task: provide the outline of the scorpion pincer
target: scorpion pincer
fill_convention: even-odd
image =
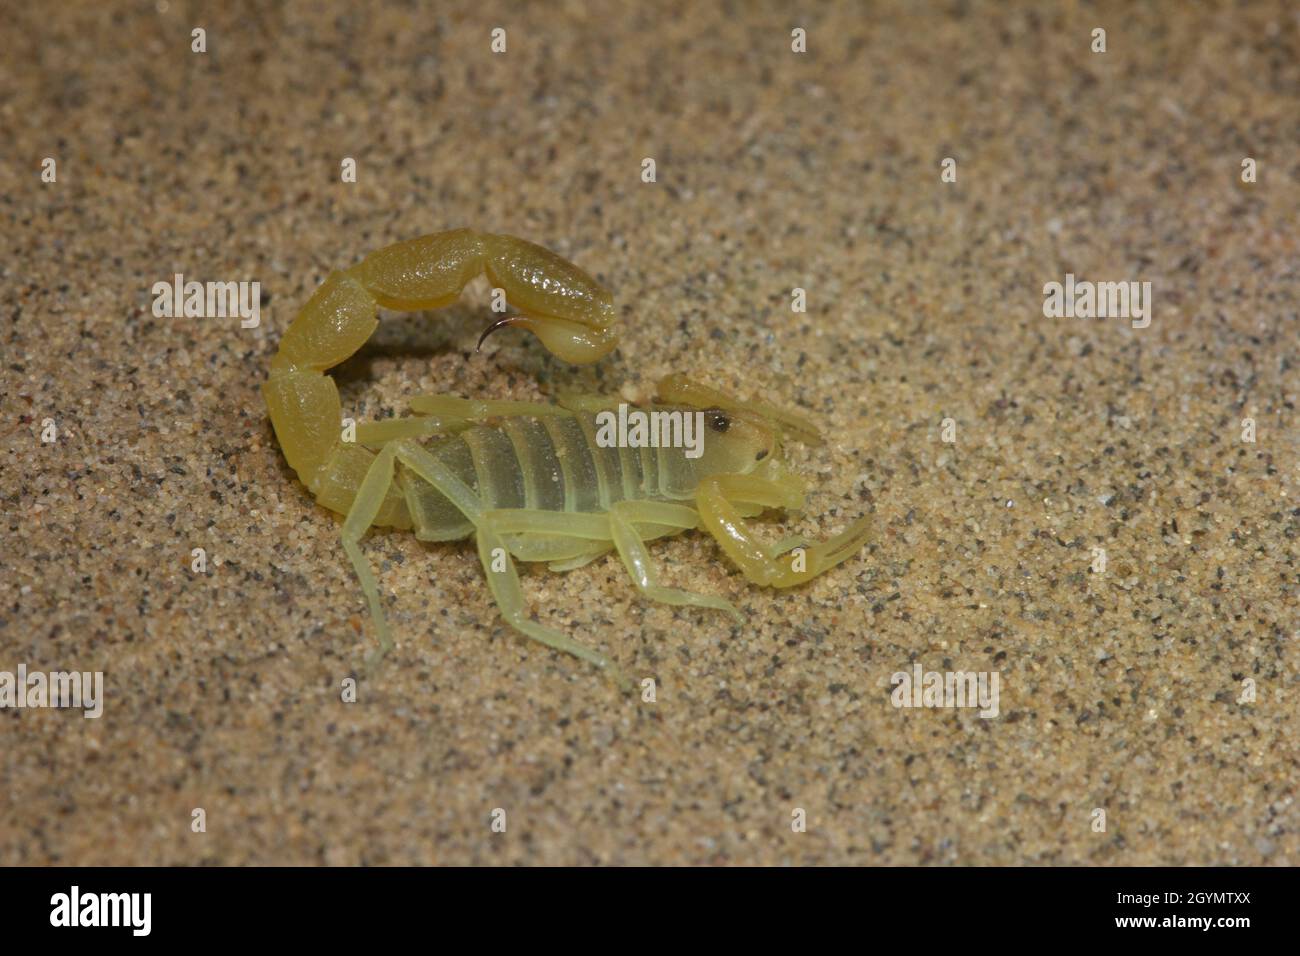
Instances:
[[[514,561],[545,562],[553,571],[571,570],[614,550],[642,595],[665,603],[717,609],[741,617],[726,599],[660,585],[646,541],[698,528],[708,532],[751,583],[780,588],[802,584],[854,555],[868,539],[866,516],[823,543],[788,538],[772,546],[761,541],[746,520],[768,509],[800,510],[806,486],[780,457],[783,439],[819,443],[819,430],[802,417],[760,401],[742,401],[677,375],[659,382],[656,400],[640,408],[654,421],[675,423],[696,412],[704,427],[694,455],[663,441],[611,443],[600,431],[619,401],[599,396],[566,397],[558,404],[478,400],[431,395],[414,397],[411,416],[358,425],[354,442],[343,442],[339,393],[324,371],[355,353],[377,327],[377,306],[408,312],[449,305],[474,276],[484,271],[520,314],[500,323],[531,330],[554,355],[574,363],[596,361],[616,345],[611,294],[580,268],[541,247],[517,238],[456,230],[399,243],[372,254],[350,270],[331,274],[299,313],[282,339],[264,390],[274,430],[288,462],[320,504],[344,516],[341,539],[367,599],[382,652],[392,646],[375,577],[359,546],[370,526],[410,529],[423,541],[453,541],[474,536],[491,592],[506,622],[530,638],[616,672],[606,657],[529,617]]]

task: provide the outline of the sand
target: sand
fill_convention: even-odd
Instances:
[[[946,4],[817,5],[804,15],[776,5],[288,5],[272,10],[162,3],[37,6],[10,13],[0,41],[2,165],[0,670],[103,672],[103,711],[0,710],[0,864],[1277,864],[1297,862],[1298,394],[1300,27],[1294,9]],[[596,367],[569,368],[517,331],[472,346],[492,315],[483,278],[453,308],[411,317],[385,314],[373,343],[337,371],[346,410],[360,421],[401,413],[416,393],[543,400],[567,388],[645,396],[672,371],[801,410],[824,426],[827,444],[788,452],[812,486],[807,512],[763,521],[764,534],[828,535],[868,512],[877,532],[863,553],[805,587],[780,592],[751,587],[698,532],[653,546],[666,583],[729,597],[746,620],[643,601],[613,557],[561,576],[532,566],[522,580],[537,615],[655,682],[655,701],[624,693],[589,665],[521,639],[496,613],[471,544],[427,545],[399,532],[367,537],[398,647],[343,700],[374,639],[333,515],[316,505],[282,460],[259,389],[281,334],[325,275],[392,241],[459,226],[522,235],[573,259],[615,290],[623,329],[619,351]],[[152,286],[179,273],[192,280],[260,282],[261,320],[154,316]],[[1081,280],[1151,282],[1151,320],[1044,316],[1044,284]],[[998,716],[965,708],[893,707],[894,674],[922,672],[997,674]],[[1091,52],[1093,28],[1107,29],[1107,52]]]

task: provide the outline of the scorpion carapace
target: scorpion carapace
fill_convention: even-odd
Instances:
[[[482,267],[526,313],[521,319],[560,357],[580,361],[596,359],[614,346],[610,295],[575,266],[521,240],[459,231],[415,240],[376,253],[350,271],[331,275],[287,330],[264,388],[273,424],[287,459],[320,503],[344,516],[342,543],[363,587],[382,649],[391,645],[375,577],[359,547],[371,525],[413,530],[422,540],[447,541],[474,536],[491,591],[507,623],[533,639],[612,670],[606,657],[529,618],[514,561],[546,562],[552,570],[571,570],[614,550],[644,596],[671,604],[714,608],[741,617],[730,601],[660,585],[645,542],[696,528],[706,530],[751,583],[780,588],[804,583],[857,553],[869,535],[865,516],[825,543],[788,538],[771,546],[760,540],[746,520],[767,509],[802,509],[805,483],[780,458],[782,439],[820,442],[818,429],[802,417],[760,401],[743,401],[677,375],[661,380],[655,402],[633,408],[643,429],[627,432],[628,406],[603,396],[568,396],[556,404],[417,396],[410,402],[415,415],[356,426],[355,441],[342,441],[339,394],[323,371],[354,353],[376,326],[375,305],[418,310],[447,304]]]

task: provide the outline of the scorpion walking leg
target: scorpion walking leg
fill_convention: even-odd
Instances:
[[[546,627],[528,618],[526,604],[515,565],[502,538],[486,525],[477,528],[476,533],[478,551],[491,591],[506,622],[530,638],[554,649],[564,651],[616,674],[617,670],[605,656],[584,646],[561,632]],[[500,554],[504,554],[505,571],[497,571],[492,568]]]
[[[725,599],[658,585],[653,562],[645,546],[645,539],[698,527],[700,518],[693,510],[683,505],[650,501],[624,501],[613,504],[608,514],[577,514],[520,509],[503,509],[486,513],[490,522],[499,533],[534,535],[546,538],[578,538],[601,542],[612,542],[639,591],[648,598],[673,605],[707,607],[725,611],[740,619],[739,611]],[[588,560],[609,550],[602,545],[599,554],[582,557]],[[649,528],[649,535],[638,528]],[[526,541],[521,549],[527,551]]]
[[[387,652],[393,644],[383,615],[376,579],[359,546],[360,539],[374,522],[392,483],[394,475],[394,446],[389,446],[378,454],[368,470],[357,491],[342,528],[342,542],[365,594],[380,643],[380,657]]]
[[[655,502],[623,501],[613,505],[608,516],[615,546],[623,563],[639,591],[648,598],[672,605],[714,608],[729,613],[738,620],[743,621],[742,615],[730,602],[722,598],[659,585],[655,568],[645,544],[634,523],[642,521],[662,524],[673,519],[670,510],[688,513],[680,516],[681,528],[692,528],[698,525],[698,516],[687,507]]]
[[[468,423],[454,423],[450,420],[431,416],[407,417],[360,423],[356,426],[355,435],[358,444],[369,447],[377,448],[396,440],[421,438],[439,434],[446,434],[469,427]]]
[[[529,619],[516,568],[505,543],[493,526],[489,512],[484,510],[470,488],[423,448],[412,442],[398,442],[385,448],[393,450],[398,460],[445,495],[475,526],[478,550],[491,591],[505,620],[512,626],[527,636],[554,649],[564,651],[607,670],[622,679],[617,670],[608,659],[560,632],[546,627]],[[505,571],[494,571],[493,566],[498,560],[497,548],[504,555]]]
[[[379,656],[383,656],[393,645],[383,613],[377,582],[371,567],[360,550],[360,540],[375,521],[393,483],[395,475],[394,460],[402,460],[442,492],[473,521],[480,512],[472,491],[417,445],[395,442],[384,447],[375,457],[358,486],[342,528],[342,543],[365,594],[380,643]],[[417,469],[410,463],[414,451],[427,458],[429,462],[419,461],[424,470]]]
[[[612,546],[601,546],[597,545],[570,558],[560,560],[550,561],[547,566],[550,571],[557,572],[568,572],[582,567],[603,556],[609,552]]]
[[[565,567],[572,561],[580,566],[609,551],[613,546],[609,536],[608,522],[600,514],[551,513],[532,508],[488,510],[484,517],[497,534],[505,538],[510,554],[519,560],[529,562],[545,561],[554,570],[555,563]]]
[[[474,400],[434,394],[430,395],[419,395],[412,398],[409,403],[412,410],[424,414],[448,416],[468,422],[478,422],[495,417],[518,416],[567,416],[571,413],[554,405],[538,402],[499,400]]]
[[[409,404],[413,410],[424,414],[359,424],[356,429],[357,443],[371,447],[380,447],[388,442],[403,439],[415,439],[467,429],[473,424],[497,417],[528,415],[538,417],[571,414],[550,404],[518,401],[472,400],[436,395],[415,396]]]
[[[563,391],[556,395],[556,403],[557,407],[569,413],[597,413],[603,410],[616,410],[620,402],[624,401],[621,397],[601,395],[594,395],[569,391]]]
[[[609,552],[613,547],[608,522],[602,515],[546,512],[534,509],[499,509],[486,512],[486,518],[498,535],[506,536],[509,552],[520,561],[546,562],[551,571],[567,571],[581,567]]]
[[[559,512],[520,508],[492,510],[486,513],[497,533],[508,534],[556,535],[565,537],[608,542],[612,539],[608,522],[602,514]]]
[[[763,485],[769,485],[768,493],[775,499],[787,493],[780,485],[750,476],[721,475],[706,479],[697,491],[696,502],[704,526],[748,579],[757,584],[778,587],[790,587],[803,583],[832,568],[856,553],[869,538],[870,520],[866,515],[852,524],[842,533],[824,542],[810,546],[802,556],[802,570],[795,570],[800,564],[798,560],[778,560],[778,551],[763,544],[748,526],[730,499],[750,501],[763,492]]]
[[[511,553],[523,561],[549,561],[551,570],[570,570],[583,565],[615,548],[608,515],[545,511],[534,509],[498,509],[486,512],[486,517],[498,533],[509,536]],[[636,526],[642,540],[650,540],[700,526],[697,514],[684,506],[663,502],[643,502],[650,510],[646,512],[651,518],[636,518]],[[563,555],[556,553],[566,542],[568,546]]]

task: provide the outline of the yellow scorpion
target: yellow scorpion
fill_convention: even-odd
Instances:
[[[412,529],[421,541],[452,541],[474,536],[490,589],[506,622],[527,636],[606,669],[608,658],[529,617],[514,561],[546,562],[553,571],[574,569],[614,550],[643,596],[671,604],[715,608],[741,618],[734,605],[719,597],[661,586],[646,541],[700,527],[711,535],[751,583],[781,588],[802,584],[855,554],[868,538],[867,517],[822,544],[791,537],[771,546],[761,542],[745,520],[767,509],[801,509],[805,484],[778,457],[783,437],[819,443],[819,431],[801,417],[758,401],[741,401],[677,375],[659,382],[656,402],[637,409],[676,428],[691,414],[705,426],[695,455],[656,440],[616,443],[601,435],[619,402],[599,396],[570,397],[559,405],[422,396],[412,399],[413,416],[357,425],[354,441],[344,441],[336,384],[322,373],[353,355],[378,327],[377,307],[411,312],[449,305],[472,279],[483,272],[519,313],[488,327],[517,326],[533,332],[550,352],[572,363],[596,362],[617,344],[612,295],[587,273],[545,248],[517,238],[462,229],[425,236],[382,248],[351,268],[330,274],[284,333],[264,389],[269,415],[287,462],[320,504],[344,517],[341,540],[367,599],[382,653],[392,646],[375,577],[359,546],[371,526]]]

